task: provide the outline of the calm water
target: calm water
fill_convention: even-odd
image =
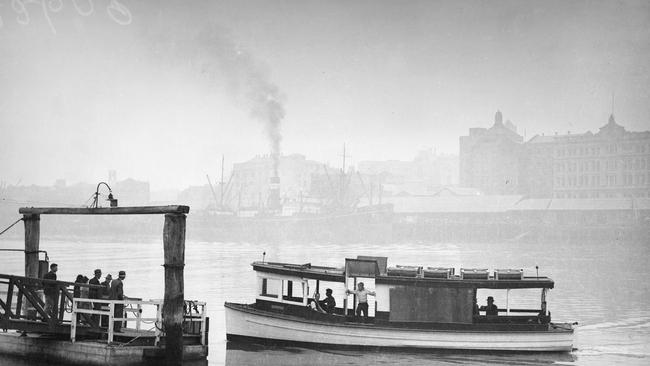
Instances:
[[[364,244],[346,245],[249,244],[196,242],[188,238],[186,250],[185,285],[185,299],[207,300],[211,320],[209,365],[265,364],[296,365],[340,364],[351,365],[434,364],[438,365],[479,364],[527,364],[553,363],[577,365],[650,364],[650,269],[648,262],[650,251],[647,243],[627,244],[611,243],[607,245],[586,243],[537,245],[507,244],[460,244],[428,243],[377,245]],[[535,274],[535,265],[539,266],[540,275],[546,275],[555,279],[556,287],[549,293],[549,308],[555,321],[579,322],[575,345],[578,349],[571,354],[550,355],[472,354],[457,352],[422,352],[412,353],[331,351],[296,348],[266,348],[233,344],[226,347],[223,301],[254,302],[255,275],[250,266],[252,261],[261,259],[265,250],[267,260],[342,266],[345,258],[360,255],[389,256],[389,264],[495,268],[524,268],[529,275]],[[129,296],[147,299],[163,298],[163,244],[159,241],[120,244],[91,241],[64,242],[41,239],[41,248],[48,251],[50,260],[59,264],[59,279],[73,281],[79,272],[91,276],[93,268],[100,267],[106,273],[116,274],[121,269],[126,270],[125,293]],[[23,273],[23,254],[0,252],[0,273]],[[23,242],[0,237],[0,248],[22,248]],[[0,359],[0,364],[15,366],[25,363]],[[496,305],[502,305],[506,300],[496,293]],[[479,293],[479,303],[484,302],[484,297]]]

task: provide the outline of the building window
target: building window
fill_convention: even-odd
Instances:
[[[616,176],[614,175],[609,175],[608,178],[608,186],[612,186],[616,185]]]
[[[612,154],[616,154],[617,150],[617,148],[616,144],[610,144],[609,147],[609,153]]]

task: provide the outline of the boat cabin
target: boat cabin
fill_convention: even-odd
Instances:
[[[544,327],[551,321],[546,308],[546,297],[548,290],[554,288],[554,283],[549,277],[525,276],[523,269],[497,269],[490,271],[486,269],[462,268],[456,273],[455,268],[408,266],[387,267],[387,257],[367,257],[361,256],[355,259],[346,259],[345,266],[341,268],[296,264],[265,262],[253,262],[253,267],[257,274],[257,293],[255,307],[262,310],[334,322],[355,321],[359,322],[414,327],[434,324],[472,327],[500,324]],[[355,317],[356,296],[352,294],[346,295],[347,290],[354,290],[359,282],[364,282],[366,288],[375,294],[368,297],[370,317]],[[536,293],[533,308],[511,308],[510,303],[513,295],[520,290],[530,295],[531,290]],[[337,305],[333,312],[327,313],[316,303],[323,300],[326,288],[331,288]],[[485,298],[477,299],[477,295],[501,293],[498,309],[482,306]]]

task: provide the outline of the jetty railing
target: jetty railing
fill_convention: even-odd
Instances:
[[[104,288],[99,286],[61,281],[48,280],[28,277],[0,274],[0,292],[4,295],[0,300],[0,322],[7,328],[26,330],[35,330],[44,326],[49,329],[65,323],[66,305],[72,302],[75,287],[89,287]],[[51,297],[57,303],[46,305],[45,288],[48,288],[57,295]],[[98,326],[90,316],[83,315],[85,322]],[[28,324],[29,321],[38,321],[38,324]]]
[[[154,345],[159,346],[161,337],[165,335],[163,327],[162,314],[163,300],[144,300],[136,299],[114,300],[79,298],[72,298],[72,315],[70,337],[71,341],[75,343],[78,323],[78,316],[89,316],[107,320],[107,343],[113,343],[115,334],[115,322],[122,322],[126,323],[135,321],[135,332],[142,332],[142,323],[152,323],[155,338]],[[184,330],[189,334],[199,334],[201,344],[205,345],[207,340],[206,311],[207,304],[203,302],[185,300],[185,311],[183,319]],[[155,317],[143,317],[143,310],[148,307],[155,307]],[[116,305],[123,305],[122,315],[116,316]],[[135,317],[128,317],[128,313],[132,313]]]

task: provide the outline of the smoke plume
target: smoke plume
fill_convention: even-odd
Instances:
[[[227,31],[218,27],[214,26],[207,30],[202,31],[192,42],[197,48],[188,53],[192,55],[192,68],[199,68],[202,76],[218,87],[224,86],[227,92],[234,100],[236,104],[249,111],[252,118],[260,122],[263,126],[269,141],[270,153],[273,160],[274,172],[277,177],[278,171],[279,159],[281,151],[280,146],[282,138],[281,131],[281,126],[285,113],[283,102],[284,97],[276,85],[272,83],[268,72],[263,64],[249,53],[241,49],[227,36]]]
[[[266,66],[235,43],[227,30],[215,24],[207,24],[197,30],[189,29],[182,24],[161,23],[158,30],[149,24],[143,31],[151,56],[163,74],[171,69],[179,69],[184,75],[188,70],[190,75],[198,78],[198,82],[211,88],[224,90],[238,107],[248,111],[251,117],[261,123],[269,142],[270,154],[273,159],[274,171],[277,177],[282,138],[281,126],[285,113],[283,104],[284,98],[276,85],[272,82]]]

